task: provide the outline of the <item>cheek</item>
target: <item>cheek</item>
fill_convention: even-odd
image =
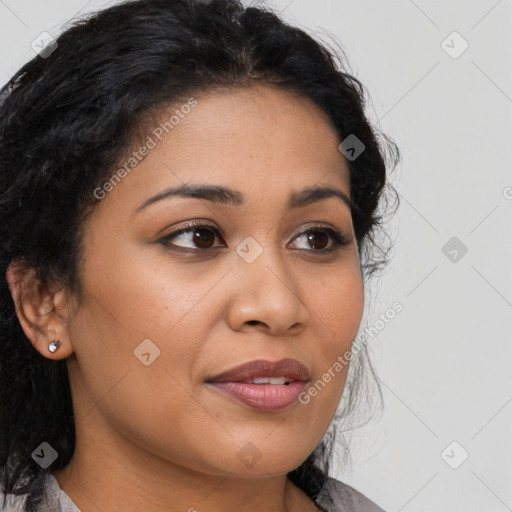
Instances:
[[[175,318],[168,306],[173,300],[162,301],[162,295],[166,292],[164,283],[152,279],[145,265],[138,265],[120,250],[120,245],[105,243],[99,236],[93,245],[89,239],[88,254],[85,258],[80,277],[83,293],[82,304],[70,322],[69,328],[78,366],[75,373],[76,380],[81,384],[77,386],[78,400],[83,402],[85,408],[89,402],[94,404],[108,394],[113,387],[121,387],[127,375],[141,369],[144,365],[134,352],[143,340],[150,339],[157,347],[156,351],[160,350],[160,334],[170,329],[178,319],[178,311]],[[135,387],[135,393],[140,388]]]
[[[348,265],[337,272],[333,272],[328,278],[321,281],[319,285],[310,288],[314,291],[308,294],[308,305],[311,312],[311,320],[317,324],[313,330],[322,333],[319,347],[323,355],[332,359],[333,354],[337,355],[349,349],[358,331],[362,318],[364,307],[364,291],[362,278],[357,265]]]
[[[208,310],[215,298],[215,286],[222,276],[230,267],[221,268],[212,264],[208,267],[182,263],[177,264],[163,251],[158,251],[153,247],[136,251],[116,247],[110,244],[107,249],[99,247],[101,253],[97,258],[89,260],[84,270],[82,281],[86,290],[86,300],[90,298],[87,305],[90,315],[96,323],[101,323],[103,333],[116,332],[115,344],[123,344],[122,340],[129,338],[132,344],[150,337],[156,344],[164,343],[178,331],[183,323],[189,323],[188,328],[201,330],[201,324],[196,322],[192,324],[188,321],[188,316],[196,310],[204,309]]]
[[[205,443],[205,428],[209,431],[208,438],[222,440],[224,448],[232,443],[232,439],[213,418],[207,407],[194,397],[197,392],[197,367],[203,365],[201,349],[210,332],[209,318],[219,318],[219,313],[212,314],[216,301],[207,295],[219,279],[206,275],[199,282],[174,272],[157,272],[141,264],[140,271],[124,272],[121,266],[110,268],[108,280],[84,280],[86,291],[85,304],[70,326],[70,333],[74,344],[79,368],[73,365],[72,380],[76,383],[74,396],[79,422],[84,412],[87,416],[84,424],[107,421],[109,427],[150,452],[192,468],[209,466],[208,456],[214,459],[220,457],[209,443]],[[148,351],[150,364],[145,365],[134,352],[141,356]],[[143,341],[147,339],[144,351],[137,350]],[[231,458],[236,462],[236,450],[234,445]],[[89,268],[90,275],[97,271]]]
[[[317,415],[327,421],[327,426],[335,412],[341,398],[346,380],[351,358],[350,349],[359,329],[364,309],[364,290],[361,276],[357,267],[344,269],[328,280],[323,281],[321,286],[317,287],[316,292],[309,295],[309,302],[312,320],[315,326],[312,330],[315,334],[316,345],[315,350],[317,364],[315,365],[311,388],[304,398],[304,403],[311,407]]]
[[[206,421],[203,410],[197,410],[186,390],[190,390],[197,375],[197,368],[202,365],[201,350],[213,327],[213,322],[221,317],[215,287],[230,267],[213,269],[197,278],[197,266],[173,265],[165,255],[157,261],[145,259],[143,251],[134,256],[113,244],[97,247],[84,266],[81,278],[84,295],[84,304],[70,323],[69,328],[79,365],[78,375],[82,389],[79,398],[85,410],[96,402],[109,403],[111,395],[117,397],[112,403],[112,413],[122,414],[125,409],[141,420],[141,427],[135,427],[140,431],[145,422],[150,431],[156,427],[154,411],[168,411],[160,417],[167,429],[172,422],[173,428],[179,429],[183,411],[188,411],[188,417],[199,415],[198,421]]]

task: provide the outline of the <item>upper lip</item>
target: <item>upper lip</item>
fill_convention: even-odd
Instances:
[[[305,365],[294,359],[286,358],[274,362],[261,359],[250,361],[230,369],[208,380],[208,382],[239,382],[252,379],[258,377],[284,377],[292,381],[308,381],[310,376],[309,371]]]

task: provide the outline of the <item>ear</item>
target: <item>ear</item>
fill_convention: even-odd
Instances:
[[[12,261],[7,268],[6,276],[14,303],[17,316],[24,333],[41,355],[50,359],[62,359],[72,354],[73,350],[67,326],[69,313],[71,309],[66,288],[61,284],[52,284],[44,287],[38,278],[34,268],[19,261]],[[60,341],[59,348],[53,353],[49,351],[49,344],[56,339]]]

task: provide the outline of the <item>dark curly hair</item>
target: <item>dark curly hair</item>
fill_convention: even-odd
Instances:
[[[269,7],[244,7],[239,0],[135,0],[124,2],[74,22],[57,38],[57,45],[51,55],[36,56],[22,67],[0,91],[0,405],[0,480],[5,494],[26,495],[25,512],[35,511],[41,499],[44,479],[50,469],[42,469],[30,455],[43,440],[51,444],[59,454],[51,469],[64,468],[71,460],[75,446],[75,426],[66,360],[53,360],[40,356],[21,329],[5,274],[11,261],[19,260],[33,267],[43,285],[60,280],[80,297],[79,269],[83,221],[99,202],[92,191],[110,177],[136,138],[144,121],[165,106],[181,103],[192,95],[224,88],[237,89],[259,83],[276,86],[311,100],[328,115],[342,140],[353,133],[366,147],[357,159],[349,161],[353,223],[364,280],[376,275],[389,263],[390,245],[379,241],[386,210],[378,207],[390,205],[386,191],[394,192],[394,204],[398,205],[398,195],[387,179],[386,172],[397,164],[401,156],[395,142],[372,127],[365,114],[367,91],[360,81],[346,71],[346,63],[334,51],[300,29],[287,24]],[[331,429],[311,455],[287,476],[314,499],[329,473],[334,438]],[[345,403],[344,419],[361,395],[360,367],[353,360],[343,399]]]

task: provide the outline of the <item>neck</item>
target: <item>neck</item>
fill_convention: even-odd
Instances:
[[[130,443],[99,440],[94,436],[80,437],[77,432],[76,445],[73,458],[66,468],[52,472],[60,487],[82,512],[149,510],[153,512],[168,512],[172,503],[172,510],[192,512],[224,512],[228,511],[245,512],[293,512],[318,511],[312,500],[284,475],[274,476],[268,475],[255,478],[245,475],[203,473],[175,464],[135,447]]]

